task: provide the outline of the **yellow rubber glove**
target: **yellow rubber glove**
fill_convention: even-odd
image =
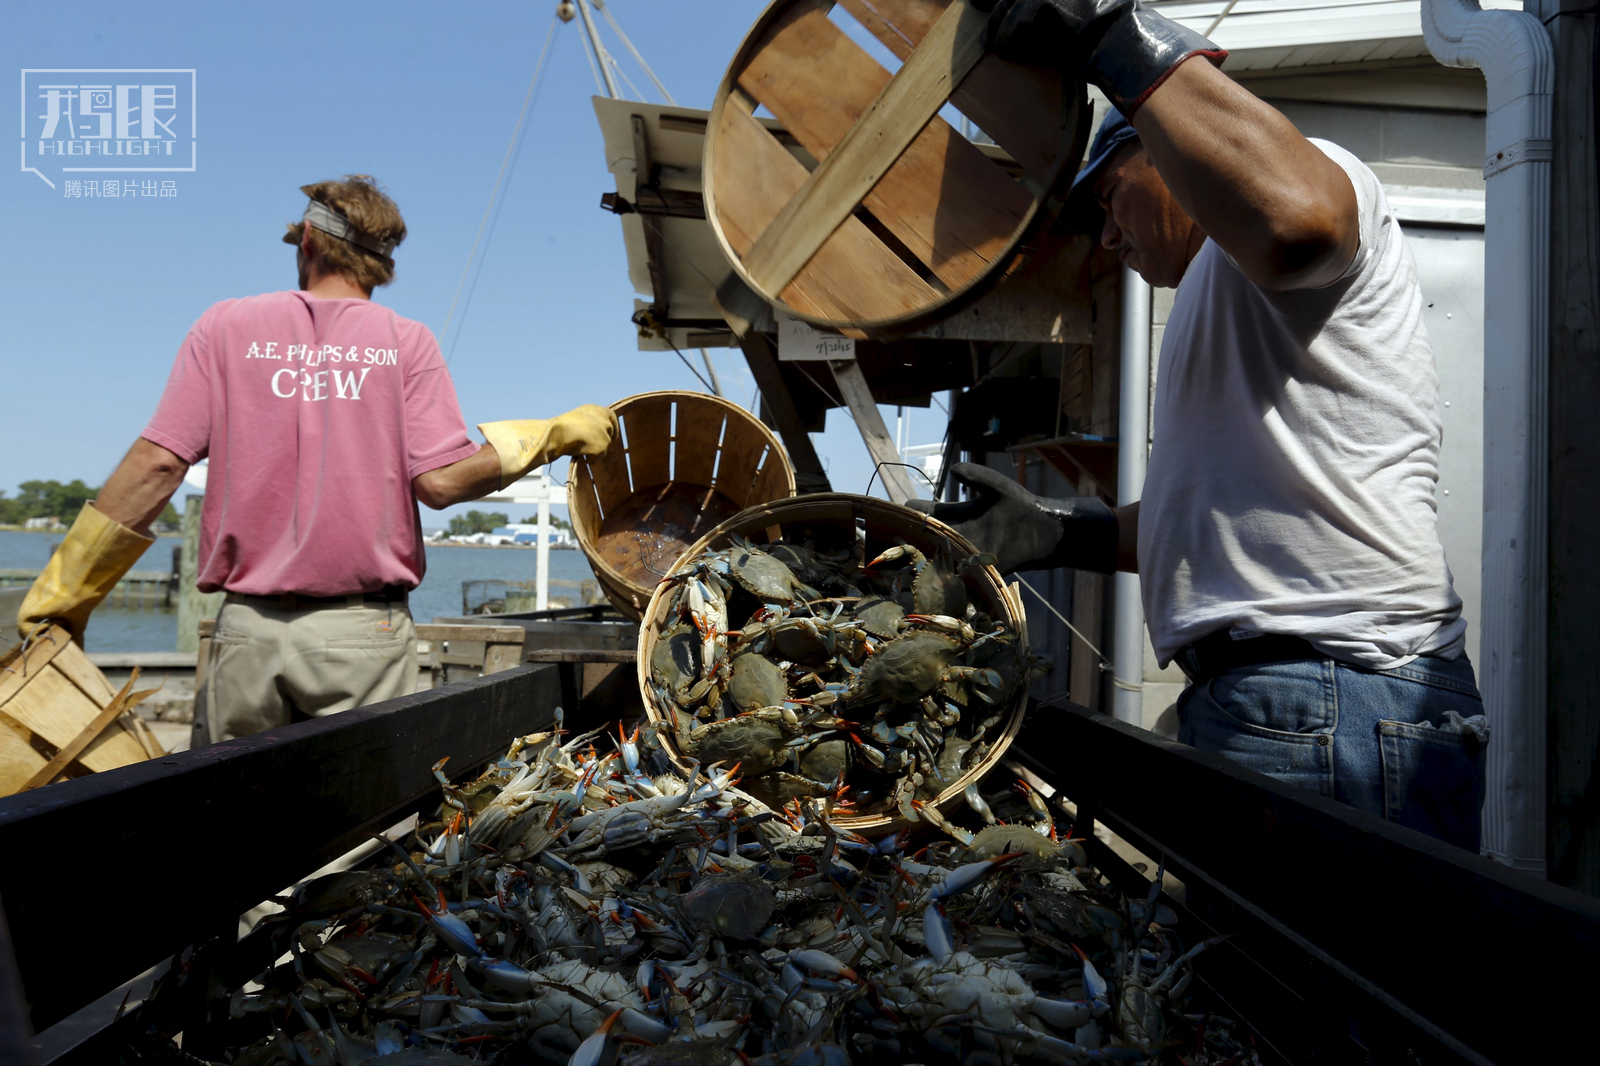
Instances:
[[[615,412],[608,408],[588,403],[550,420],[510,420],[479,424],[478,428],[499,456],[501,467],[501,489],[506,488],[521,478],[531,469],[562,456],[599,454],[606,450],[617,435],[618,421]]]
[[[25,638],[39,627],[53,620],[67,629],[81,646],[88,617],[155,539],[141,535],[102,514],[91,505],[86,505],[23,601],[17,620],[19,633]]]

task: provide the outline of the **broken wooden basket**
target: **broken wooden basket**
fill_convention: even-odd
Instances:
[[[115,691],[65,630],[52,624],[0,657],[0,796],[28,790],[57,780],[141,762],[165,754],[146,724],[132,710],[156,689],[132,692],[139,673],[137,669],[121,691]]]
[[[704,148],[703,179],[706,215],[735,272],[759,295],[793,317],[859,337],[904,334],[958,311],[1018,263],[1028,237],[1060,208],[1057,198],[1076,173],[1088,138],[1088,109],[1083,82],[1051,70],[1005,62],[985,52],[981,41],[987,15],[964,0],[839,0],[844,13],[830,17],[834,4],[823,0],[778,0],[764,12],[737,52],[715,99]],[[850,16],[903,63],[893,75],[850,38],[842,24]],[[1004,150],[972,143],[938,114],[949,103]],[[797,144],[793,152],[753,116],[757,106],[767,107]]]
[[[635,395],[612,405],[621,427],[618,439],[600,457],[574,458],[568,480],[568,507],[574,533],[609,601],[628,617],[639,619],[655,588],[686,548],[719,522],[749,506],[794,495],[795,480],[788,456],[771,431],[750,413],[728,401],[698,392],[663,391]]]

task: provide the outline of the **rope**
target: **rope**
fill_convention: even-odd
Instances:
[[[475,238],[440,336],[447,336],[452,318],[478,249],[507,172],[508,165],[512,164],[515,151],[520,143],[527,116],[541,80],[555,31],[559,23],[558,17],[553,15],[537,65],[526,94],[508,147]],[[454,342],[445,362],[453,358]]]

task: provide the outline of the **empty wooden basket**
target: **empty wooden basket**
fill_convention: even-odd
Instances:
[[[765,11],[737,52],[714,103],[704,148],[703,176],[706,216],[736,272],[753,291],[792,316],[856,336],[889,336],[914,330],[959,310],[1017,264],[1028,236],[1055,212],[1058,197],[1076,172],[1088,137],[1088,108],[1083,83],[1052,70],[1004,62],[982,48],[985,14],[965,0],[839,0],[778,0]],[[849,36],[843,23],[853,19],[903,63],[893,75]],[[938,114],[948,102],[997,143],[1011,159],[970,141]],[[794,151],[753,117],[758,105],[767,108],[793,139]]]
[[[794,495],[795,481],[787,454],[769,429],[743,408],[713,396],[681,390],[636,394],[613,405],[622,428],[618,440],[602,456],[574,459],[568,481],[569,514],[575,535],[609,600],[625,615],[639,620],[659,580],[671,571],[683,551],[721,521],[749,506]]]

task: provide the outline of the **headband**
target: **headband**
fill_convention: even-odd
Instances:
[[[330,235],[385,258],[390,258],[399,241],[393,240],[382,241],[366,235],[357,230],[348,220],[324,203],[310,199],[303,217],[304,223]]]

